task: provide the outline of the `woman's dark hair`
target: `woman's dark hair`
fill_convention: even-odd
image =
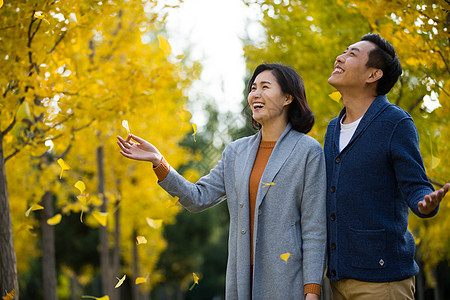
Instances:
[[[293,68],[279,64],[272,64],[264,63],[257,66],[251,78],[248,83],[248,94],[251,92],[252,86],[257,76],[264,71],[269,70],[275,77],[283,93],[291,95],[293,99],[288,108],[288,122],[292,124],[293,129],[306,134],[310,131],[314,124],[314,115],[307,102],[303,80]],[[263,126],[252,118],[252,124],[254,128],[258,130]]]
[[[396,55],[394,47],[388,42],[379,36],[379,34],[374,34],[370,33],[365,35],[361,38],[361,41],[368,41],[373,43],[377,46],[369,52],[369,58],[365,66],[369,68],[371,67],[383,70],[383,75],[378,82],[376,91],[378,95],[383,95],[388,93],[395,84],[402,73],[402,68],[398,58]]]

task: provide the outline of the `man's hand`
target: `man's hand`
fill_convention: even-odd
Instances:
[[[319,300],[319,295],[313,294],[309,294],[311,293],[307,294],[305,297],[305,300]]]
[[[425,196],[423,200],[418,203],[418,209],[421,214],[427,215],[434,211],[440,203],[443,198],[448,191],[450,187],[450,183],[447,183],[440,189],[431,193],[430,194]]]

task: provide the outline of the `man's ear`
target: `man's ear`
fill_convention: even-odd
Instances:
[[[373,83],[382,78],[383,74],[383,71],[380,69],[374,69],[370,74],[368,79],[367,82],[368,83]]]

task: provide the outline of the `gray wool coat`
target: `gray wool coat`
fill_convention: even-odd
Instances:
[[[251,293],[250,268],[249,199],[249,179],[261,139],[261,133],[237,140],[227,146],[217,166],[194,184],[187,181],[172,168],[166,178],[158,184],[170,194],[179,197],[179,202],[190,212],[200,212],[227,199],[230,220],[226,280],[226,299],[266,299],[270,300],[303,299],[304,285],[310,283],[321,284],[324,272],[326,251],[326,209],[325,205],[326,183],[326,174],[323,150],[316,140],[295,130],[289,124],[275,146],[262,176],[256,199],[254,233],[254,261],[253,284]],[[279,255],[290,252],[290,258],[285,262]]]

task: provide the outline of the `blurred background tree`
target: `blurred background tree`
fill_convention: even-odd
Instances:
[[[13,290],[24,299],[80,299],[81,295],[107,296],[114,299],[223,299],[227,250],[228,214],[225,202],[198,215],[183,210],[159,187],[149,164],[127,161],[116,152],[115,136],[128,134],[120,122],[127,120],[132,133],[148,139],[160,149],[172,166],[192,181],[208,173],[217,163],[225,146],[231,141],[255,132],[242,116],[218,113],[213,99],[209,99],[203,109],[209,119],[194,137],[186,95],[193,81],[199,78],[202,66],[189,58],[171,54],[169,47],[158,44],[166,34],[164,27],[167,15],[183,1],[162,2],[147,0],[90,1],[0,0],[0,268],[0,294],[4,296]],[[448,28],[450,4],[446,1],[326,0],[322,1],[244,0],[246,4],[257,7],[264,32],[262,41],[257,43],[250,37],[243,42],[249,74],[261,62],[278,62],[293,66],[303,77],[309,102],[316,115],[316,123],[310,135],[322,143],[327,124],[342,109],[342,103],[331,100],[327,94],[334,91],[327,83],[336,56],[367,32],[378,32],[395,46],[404,69],[403,76],[388,97],[412,115],[418,127],[427,173],[436,186],[449,181],[449,147],[450,85]],[[417,259],[422,269],[417,281],[417,299],[445,299],[449,297],[450,220],[446,217],[450,209],[448,195],[437,217],[425,221],[411,216],[410,229],[416,237],[418,249]],[[57,162],[62,157],[72,168],[62,173]],[[57,214],[63,216],[59,224],[49,226],[47,220]],[[193,271],[200,276],[200,283],[190,291]],[[124,274],[128,277],[118,290],[113,287]],[[74,186],[77,181],[83,181],[87,189],[83,192]],[[138,245],[137,236],[144,236],[148,242]],[[24,214],[31,207],[38,209],[38,203],[45,208]],[[142,278],[147,283],[135,285],[136,278]],[[246,107],[246,94],[244,90],[242,107]]]

